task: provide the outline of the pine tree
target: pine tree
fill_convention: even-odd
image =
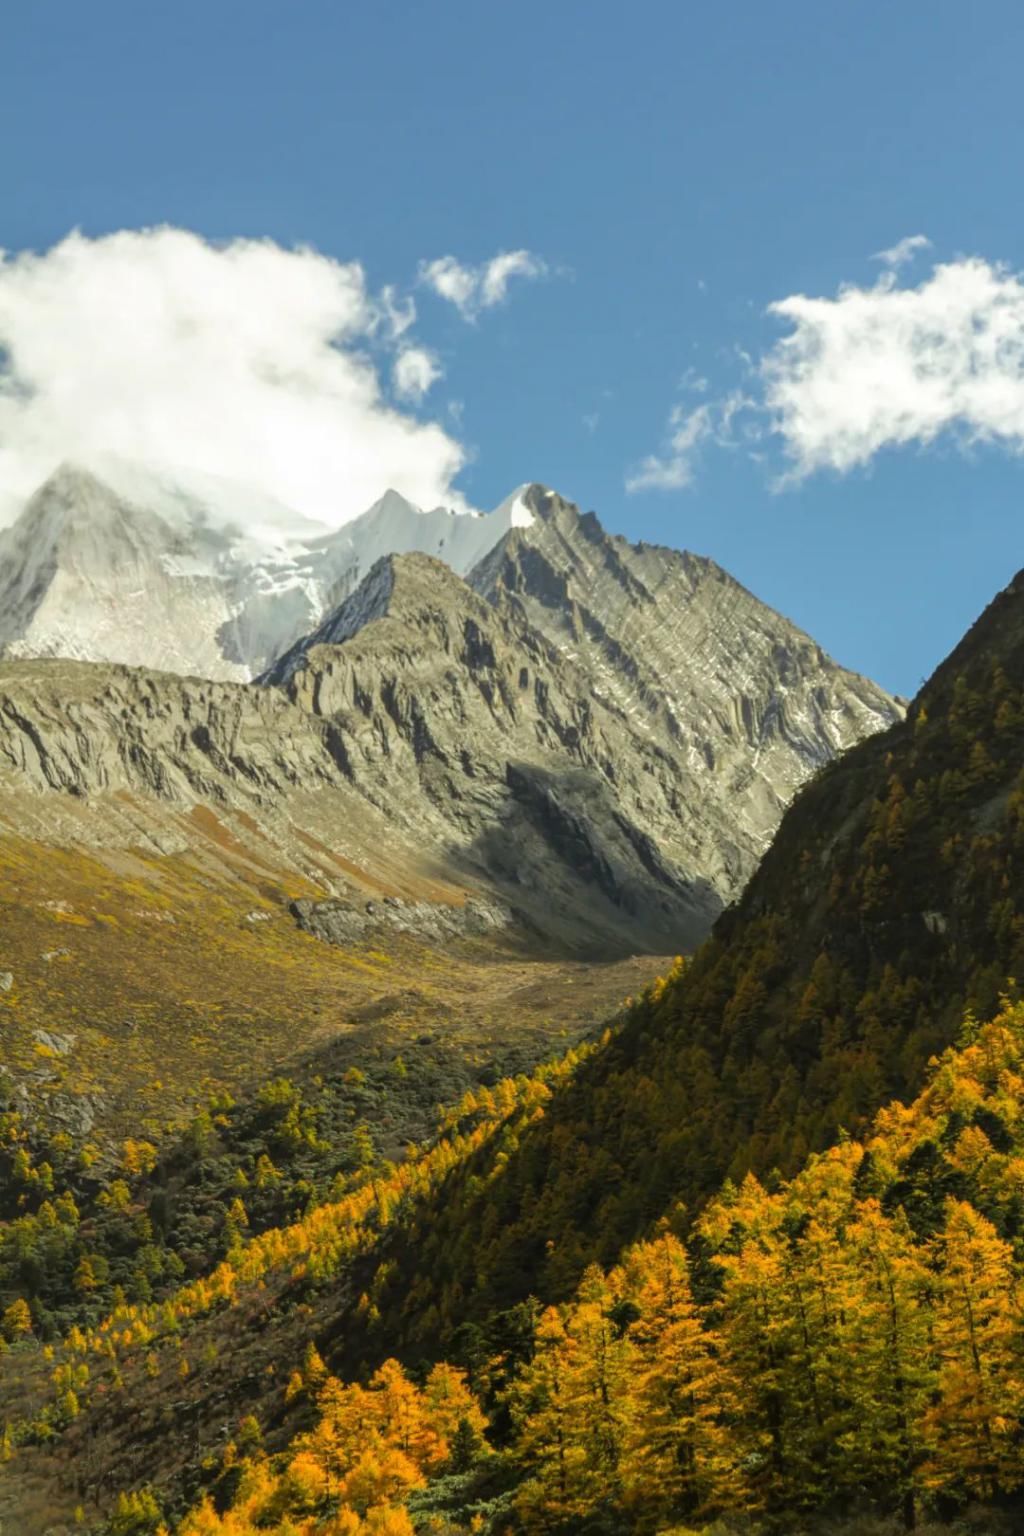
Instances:
[[[559,1308],[550,1307],[543,1312],[536,1328],[534,1357],[512,1389],[513,1415],[520,1429],[515,1456],[527,1476],[517,1495],[517,1508],[533,1529],[546,1530],[587,1510],[588,1492],[584,1451],[578,1431],[575,1347]]]
[[[1020,1312],[1011,1249],[988,1220],[965,1201],[948,1200],[945,1227],[935,1244],[939,1275],[935,1312],[935,1343],[939,1366],[937,1403],[925,1416],[924,1430],[929,1446],[928,1478],[934,1486],[963,1486],[982,1498],[1019,1485],[1024,1478],[1024,1461],[1020,1446],[1021,1416],[1024,1405],[1024,1364],[1021,1352]]]
[[[31,1333],[33,1324],[31,1310],[24,1298],[19,1297],[5,1309],[0,1327],[4,1338],[10,1343]]]
[[[704,1214],[698,1228],[709,1243],[723,1277],[720,1327],[726,1364],[732,1375],[744,1384],[746,1425],[760,1449],[751,1471],[752,1495],[759,1503],[781,1502],[798,1480],[798,1456],[795,1440],[808,1415],[806,1382],[798,1382],[793,1363],[793,1319],[786,1301],[784,1240],[780,1230],[784,1212],[781,1196],[768,1194],[758,1180],[749,1174],[738,1190],[730,1187]]]
[[[845,1444],[855,1477],[865,1486],[875,1486],[883,1500],[898,1503],[906,1529],[916,1528],[922,1464],[921,1420],[936,1382],[932,1356],[930,1298],[933,1280],[924,1254],[914,1246],[913,1234],[902,1210],[888,1218],[875,1198],[860,1202],[842,1238],[851,1269],[843,1301],[848,1321],[844,1340],[850,1365],[849,1384],[850,1421]]]
[[[454,1457],[457,1438],[461,1447],[460,1455],[464,1460],[469,1456],[471,1448],[479,1450],[488,1422],[467,1385],[465,1373],[445,1363],[440,1363],[431,1370],[423,1389],[424,1411],[431,1430],[437,1438],[439,1455],[446,1459]]]
[[[663,1514],[705,1513],[742,1506],[748,1501],[740,1467],[742,1438],[739,1432],[740,1400],[736,1382],[724,1360],[719,1334],[705,1325],[691,1295],[687,1251],[676,1237],[667,1231],[653,1241],[631,1249],[625,1264],[626,1291],[639,1313],[628,1332],[636,1351],[635,1416],[630,1428],[623,1475],[631,1504]]]

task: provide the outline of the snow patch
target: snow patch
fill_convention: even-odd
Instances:
[[[383,556],[419,552],[438,558],[464,576],[513,528],[528,528],[535,519],[526,499],[530,486],[520,486],[491,514],[464,513],[440,506],[424,511],[391,488],[363,515],[334,532],[252,489],[215,477],[103,456],[84,465],[64,464],[32,497],[17,522],[0,533],[0,654],[60,656],[144,666],[206,677],[246,680],[258,675],[339,607]]]

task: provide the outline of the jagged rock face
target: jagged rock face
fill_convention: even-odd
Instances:
[[[376,891],[385,868],[384,888],[415,891],[436,878],[419,848],[393,835],[385,820],[355,792],[334,754],[333,733],[275,691],[61,659],[0,661],[0,832],[46,844],[196,857],[203,866],[228,861],[258,881],[274,870],[283,881],[293,872],[331,892]]]
[[[34,495],[13,527],[0,531],[0,655],[53,656],[146,667],[221,680],[250,680],[357,587],[366,573],[383,554],[417,549],[443,557],[454,569],[465,573],[508,530],[527,517],[515,493],[493,515],[460,515],[441,507],[425,513],[391,490],[367,512],[335,533],[241,487],[196,476],[184,481],[111,459],[97,471],[70,464],[60,467]]]
[[[251,811],[263,833],[297,859],[293,823],[328,841],[340,858],[383,835],[457,887],[490,891],[560,945],[660,952],[695,945],[750,876],[794,790],[837,750],[899,717],[899,705],[873,685],[835,666],[815,644],[706,560],[606,537],[596,520],[536,486],[516,493],[489,520],[421,513],[387,496],[362,528],[305,543],[305,563],[259,566],[265,585],[238,607],[238,570],[253,570],[251,550],[170,495],[148,510],[70,471],[52,481],[33,525],[48,536],[31,545],[25,520],[3,537],[24,544],[6,622],[37,638],[74,570],[76,614],[105,612],[111,568],[130,598],[136,582],[148,599],[129,635],[160,635],[165,616],[180,605],[183,644],[201,648],[211,612],[228,611],[238,655],[251,658],[288,632],[269,617],[288,596],[312,612],[330,586],[346,583],[376,539],[441,541],[463,566],[500,537],[466,581],[430,554],[387,555],[310,636],[284,651],[256,688],[114,667],[26,661],[0,665],[0,782],[35,793],[57,790],[79,801],[105,796],[103,820],[124,836],[120,794],[139,797],[158,844],[170,834],[152,807],[220,805]],[[0,546],[0,580],[11,578]]]
[[[352,780],[369,799],[424,837],[445,842],[468,867],[483,868],[509,892],[545,892],[553,931],[570,913],[587,911],[625,929],[647,928],[650,943],[692,944],[703,934],[721,906],[721,897],[696,860],[698,842],[678,800],[679,759],[650,740],[615,703],[595,698],[587,674],[523,620],[513,605],[485,601],[438,561],[410,554],[380,561],[357,592],[310,638],[285,655],[264,681],[283,685],[296,704],[335,727]],[[726,838],[720,853],[724,862],[739,865],[742,851]]]
[[[126,791],[181,805],[277,803],[292,789],[344,784],[345,780],[320,731],[279,693],[120,667],[106,667],[56,660],[30,660],[0,664],[0,784],[39,792],[56,791],[83,798]]]
[[[282,657],[267,679],[287,686],[297,703],[338,726],[355,782],[378,804],[398,807],[410,821],[449,828],[506,883],[554,882],[565,869],[622,912],[639,914],[683,944],[696,941],[752,874],[795,790],[839,751],[901,717],[901,705],[868,681],[837,666],[802,632],[756,599],[709,560],[608,537],[595,519],[538,486],[519,493],[520,518],[463,584],[436,564],[413,559],[382,561],[321,628]]]
[[[738,892],[771,840],[781,816],[797,789],[818,769],[849,746],[901,719],[904,707],[872,682],[835,664],[812,639],[752,595],[712,561],[691,554],[608,536],[592,513],[581,516],[576,507],[536,485],[521,497],[533,517],[531,525],[511,531],[470,574],[470,585],[493,602],[504,602],[571,658],[589,679],[595,698],[618,710],[679,764],[678,799],[682,816],[700,825],[699,863],[727,899]]]
[[[449,599],[424,616],[419,636],[407,610],[367,625],[348,647],[321,647],[324,670],[301,669],[286,690],[220,683],[56,659],[0,663],[0,797],[7,826],[43,839],[183,852],[212,829],[190,817],[215,812],[214,839],[230,832],[231,854],[258,867],[267,858],[310,875],[310,841],[336,866],[328,883],[349,913],[359,905],[360,869],[372,877],[380,862],[471,895],[445,923],[436,902],[429,924],[443,939],[478,932],[474,914],[514,907],[513,927],[558,949],[621,954],[683,941],[703,929],[718,903],[696,901],[690,883],[661,856],[594,771],[579,767],[585,754],[568,755],[559,742],[591,737],[585,712],[545,666],[545,642],[525,653],[502,635],[495,613],[441,565],[418,556],[393,563],[427,568],[464,592],[470,612],[460,615]],[[524,654],[540,663],[539,705],[516,705]],[[379,923],[401,929],[395,912],[425,926],[421,907],[386,910]],[[507,761],[503,714],[511,714],[518,761]]]

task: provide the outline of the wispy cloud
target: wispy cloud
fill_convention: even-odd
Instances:
[[[872,258],[893,269],[898,269],[910,262],[921,252],[930,248],[932,243],[923,233],[902,238],[893,246],[875,253]]]
[[[442,377],[442,370],[436,356],[426,348],[410,345],[400,349],[392,366],[392,379],[395,394],[402,400],[421,401],[434,383]]]
[[[420,282],[457,308],[466,320],[474,321],[481,311],[500,305],[507,297],[511,278],[535,279],[544,276],[548,269],[543,259],[524,249],[500,253],[486,262],[476,266],[463,265],[456,257],[449,255],[421,264],[419,276]]]
[[[762,432],[756,421],[759,408],[757,400],[741,389],[733,389],[724,395],[691,408],[683,403],[677,403],[670,412],[664,445],[660,453],[646,456],[627,476],[625,483],[628,492],[683,489],[692,484],[701,453],[709,445],[731,449],[744,446],[751,450]],[[682,383],[689,393],[702,393],[708,382],[701,377],[684,375]]]
[[[251,485],[308,515],[338,524],[365,509],[389,483],[424,506],[461,501],[451,482],[467,458],[463,446],[439,425],[418,419],[387,402],[373,357],[382,352],[399,400],[419,400],[438,375],[436,360],[409,338],[415,307],[392,290],[374,296],[358,263],[340,263],[307,249],[285,250],[269,241],[240,240],[217,246],[181,229],[163,228],[89,239],[76,232],[46,253],[0,256],[0,522],[8,519],[61,460],[111,455],[223,477]]]
[[[705,395],[709,389],[709,380],[691,366],[686,369],[679,380],[679,388],[696,394]]]
[[[626,477],[626,490],[631,493],[647,490],[681,489],[691,484],[694,477],[694,463],[699,448],[714,433],[714,408],[709,404],[703,404],[690,411],[681,406],[674,407],[670,415],[665,446],[661,454],[646,456]]]

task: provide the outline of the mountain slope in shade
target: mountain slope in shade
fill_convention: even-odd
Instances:
[[[649,909],[659,948],[694,944],[749,878],[797,787],[840,750],[900,717],[901,706],[875,685],[836,666],[810,639],[706,560],[608,537],[597,522],[538,485],[521,489],[506,505],[511,526],[463,582],[438,563],[384,559],[315,632],[292,647],[265,676],[359,741],[352,765],[375,803],[395,806],[413,825],[427,810],[443,835],[487,847],[487,864],[518,884],[551,879],[551,868],[531,860],[522,817],[546,824],[545,840],[560,839],[582,875],[631,917]],[[692,912],[649,906],[669,867],[691,893]],[[552,748],[576,776],[540,793],[535,768],[553,768]],[[617,849],[624,835],[632,850],[624,862]]]
[[[1024,572],[1002,592],[913,702],[906,720],[860,744],[813,779],[786,814],[771,849],[738,904],[724,914],[690,966],[644,994],[622,1028],[559,1096],[493,1181],[479,1159],[409,1238],[418,1273],[434,1277],[417,1317],[400,1324],[422,1343],[422,1319],[443,1294],[460,1296],[459,1322],[527,1296],[566,1294],[590,1260],[615,1261],[622,1247],[681,1201],[691,1214],[723,1178],[796,1169],[809,1152],[863,1126],[875,1108],[918,1087],[930,1057],[954,1039],[966,1012],[992,1017],[1024,968]],[[932,1167],[923,1153],[913,1174],[927,1185]],[[485,1260],[478,1233],[490,1233]],[[410,1276],[396,1276],[396,1299]]]
[[[835,664],[808,635],[756,598],[710,559],[608,535],[595,517],[537,485],[521,493],[534,521],[504,537],[469,576],[472,586],[492,600],[501,596],[590,675],[595,695],[618,707],[684,764],[684,776],[696,786],[707,835],[706,863],[721,849],[715,880],[730,896],[737,893],[771,840],[784,807],[810,775],[858,740],[888,726],[902,714],[901,704],[872,682]],[[732,842],[742,850],[738,863],[729,855]]]
[[[439,561],[420,554],[386,557],[314,635],[285,654],[263,681],[283,686],[294,703],[331,728],[353,785],[418,841],[446,849],[461,866],[492,878],[518,907],[538,900],[549,935],[640,949],[693,944],[706,931],[722,900],[698,863],[699,843],[677,790],[683,763],[663,749],[616,704],[594,697],[589,676],[504,602],[488,603]]]

